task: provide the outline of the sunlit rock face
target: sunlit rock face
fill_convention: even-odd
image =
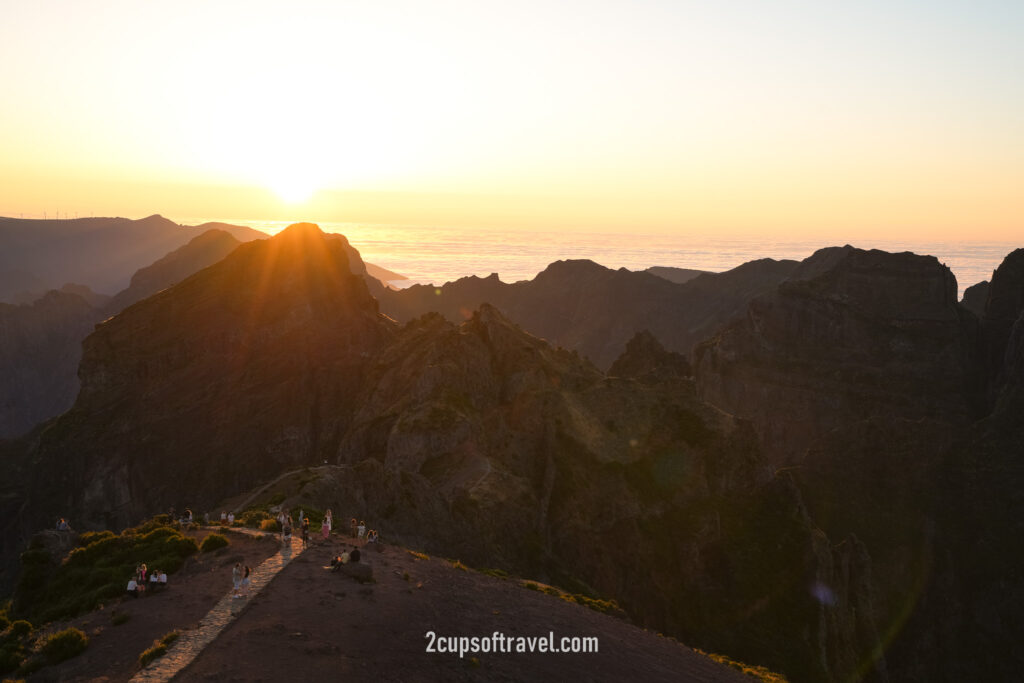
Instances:
[[[183,493],[195,500],[218,499],[224,490],[253,484],[285,467],[301,465],[334,450],[362,378],[366,356],[381,347],[394,333],[394,325],[380,315],[362,277],[352,274],[344,238],[326,238],[316,226],[299,224],[268,240],[245,244],[220,263],[129,308],[103,324],[86,339],[80,368],[81,390],[75,406],[43,438],[39,455],[55,465],[49,473],[54,489],[74,490],[73,507],[87,517],[79,523],[134,520],[141,514],[175,504]]]

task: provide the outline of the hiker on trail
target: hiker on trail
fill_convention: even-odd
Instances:
[[[244,574],[242,580],[242,591],[243,597],[247,597],[249,593],[250,587],[250,575],[252,570],[248,565],[244,569]]]
[[[302,508],[300,508],[299,512],[298,519],[300,523],[301,524],[305,517],[304,516],[304,512]]]
[[[227,520],[227,515],[226,511],[222,511],[220,517],[221,524],[225,524]]]
[[[309,539],[310,523],[308,517],[303,519],[301,529],[303,546],[304,548],[308,547],[310,538]]]
[[[205,512],[204,515],[204,525],[207,526],[209,525],[210,517],[209,512]]]
[[[233,592],[232,597],[237,598],[241,597],[240,592],[242,576],[242,571],[240,563],[236,563],[232,571]]]
[[[229,512],[227,516],[227,522],[229,526],[233,525],[235,521],[235,516],[233,512]]]
[[[358,524],[356,518],[352,518],[350,523],[351,531],[351,535],[354,539],[357,535],[357,530]]]
[[[321,531],[324,542],[329,538],[333,521],[332,517],[332,513],[330,509],[327,509],[323,521]]]
[[[292,520],[290,516],[287,516],[285,519],[284,524],[282,528],[282,541],[284,545],[290,543],[292,530]]]
[[[358,538],[363,538],[365,534],[366,530],[366,526],[365,521],[360,521],[358,527]]]

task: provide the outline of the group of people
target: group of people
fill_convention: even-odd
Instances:
[[[339,571],[343,565],[351,563],[359,563],[361,555],[358,548],[355,548],[350,551],[343,551],[341,555],[334,558],[331,560],[332,571]]]
[[[366,538],[367,543],[377,543],[379,539],[379,533],[375,530],[371,530],[367,531],[366,521],[359,521],[355,518],[352,518],[350,524],[351,537],[361,539]]]
[[[166,588],[168,584],[167,575],[165,571],[159,569],[149,572],[146,563],[140,563],[136,568],[135,572],[128,582],[126,590],[128,594],[135,598],[137,598],[147,590],[147,583],[149,589],[154,591],[159,589]]]

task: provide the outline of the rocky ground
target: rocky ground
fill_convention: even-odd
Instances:
[[[521,580],[486,575],[446,559],[417,554],[391,545],[380,552],[362,547],[364,561],[373,568],[375,582],[364,584],[328,569],[331,558],[352,546],[350,539],[333,536],[327,542],[317,543],[289,564],[175,680],[258,681],[353,680],[419,681],[448,680],[526,681],[539,680],[749,682],[755,679],[715,662],[673,640],[640,629],[623,620],[524,586]],[[169,591],[136,600],[126,599],[69,623],[89,633],[91,643],[85,653],[61,665],[40,670],[31,681],[126,681],[139,671],[137,656],[167,632],[196,625],[209,608],[230,589],[230,569],[235,562],[254,565],[278,549],[277,542],[232,535],[232,546],[209,556],[199,555],[174,577]],[[598,653],[479,653],[455,654],[426,652],[429,630],[440,636],[491,636],[495,631],[509,636],[597,637]],[[110,620],[113,613],[127,614],[130,620],[116,627]]]
[[[253,599],[249,609],[183,672],[179,680],[253,681],[324,680],[448,681],[455,680],[522,681],[551,680],[737,681],[748,683],[754,679],[710,660],[675,641],[646,632],[619,619],[520,585],[516,579],[503,579],[464,569],[445,559],[422,557],[392,545],[379,553],[363,548],[363,557],[373,568],[376,582],[364,585],[327,569],[331,557],[350,546],[345,540],[333,537],[329,542],[314,546],[287,566],[262,595]],[[597,636],[598,654],[564,654],[468,653],[464,656],[426,652],[430,630],[441,636],[491,636],[495,631],[511,636]]]

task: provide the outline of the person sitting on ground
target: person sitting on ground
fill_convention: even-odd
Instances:
[[[367,535],[367,543],[372,544],[377,543],[378,539],[378,535],[376,530],[370,530]]]
[[[349,555],[349,562],[354,563],[358,563],[360,560],[360,552],[358,548],[354,548]]]
[[[360,521],[357,529],[358,531],[358,538],[363,538],[365,534],[366,530],[366,526],[365,521]]]
[[[350,556],[348,551],[343,551],[341,555],[336,557],[332,561],[332,571],[340,571],[343,565],[347,564],[350,560]]]
[[[159,586],[159,570],[156,570],[150,574],[149,581],[151,589],[157,589]]]
[[[129,580],[127,585],[126,592],[134,598],[138,598],[141,591],[140,587],[134,577]]]
[[[166,588],[168,581],[166,572],[160,569],[159,574],[159,584],[162,588]]]

